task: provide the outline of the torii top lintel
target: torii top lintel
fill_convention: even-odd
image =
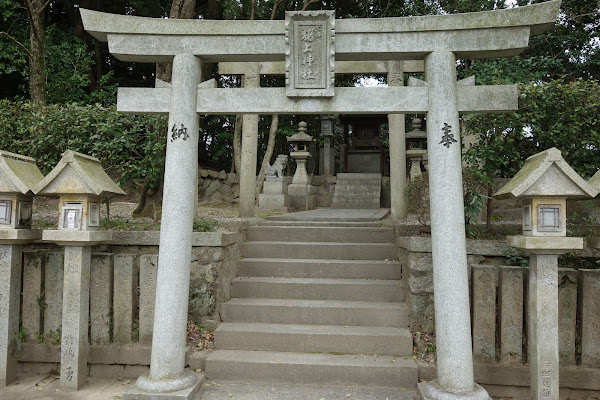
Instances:
[[[429,53],[436,51],[453,51],[458,58],[490,58],[517,55],[528,45],[530,35],[541,33],[553,25],[557,18],[561,0],[554,0],[532,5],[501,10],[447,15],[372,19],[335,19],[335,59],[341,61],[353,60],[422,59]],[[284,21],[255,21],[179,20],[125,16],[80,9],[85,29],[97,39],[108,42],[110,52],[122,61],[149,62],[168,62],[177,54],[194,54],[208,61],[284,61],[286,48]]]

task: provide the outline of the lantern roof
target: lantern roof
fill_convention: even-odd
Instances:
[[[493,196],[498,199],[545,197],[556,197],[578,199],[594,197],[598,194],[598,190],[589,184],[573,170],[563,158],[561,152],[556,148],[551,148],[531,156],[526,160],[524,165],[512,179]]]
[[[111,197],[119,195],[125,195],[125,193],[108,175],[102,167],[100,161],[96,158],[69,150],[63,152],[63,157],[56,166],[34,189],[34,193],[48,196],[71,195],[89,195],[103,197]]]
[[[37,166],[33,158],[6,151],[0,150],[0,192],[4,193],[23,194],[32,194],[34,188],[44,177]]]

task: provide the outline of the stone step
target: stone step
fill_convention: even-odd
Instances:
[[[298,242],[294,243],[277,241],[252,241],[241,244],[241,253],[243,258],[260,258],[266,255],[273,258],[307,259],[308,258],[312,259],[319,258],[323,259],[358,260],[362,259],[379,260],[395,260],[399,257],[397,248],[394,244],[342,242],[327,243],[313,242]]]
[[[247,233],[247,239],[250,241],[280,241],[284,239],[291,242],[354,242],[393,243],[395,239],[393,228],[357,227],[341,227],[321,226],[317,227],[313,226],[304,227],[292,226],[253,226],[248,228]]]
[[[226,322],[242,322],[284,324],[321,325],[404,327],[408,327],[408,311],[405,303],[354,301],[283,299],[246,298],[234,298],[223,305],[222,314],[222,320]]]
[[[317,278],[252,277],[238,277],[233,279],[231,295],[237,298],[264,298],[287,299],[330,300],[353,301],[395,302],[404,300],[404,287],[399,280],[372,280]]]
[[[332,202],[332,207],[348,209],[350,208],[359,209],[374,209],[379,208],[380,204],[381,190],[381,174],[338,174],[336,185]]]
[[[379,202],[375,203],[353,203],[347,202],[349,203],[339,202],[332,202],[332,206],[337,207],[335,208],[354,209],[376,209],[380,206]]]
[[[411,356],[413,351],[412,336],[408,328],[381,327],[347,326],[315,325],[273,324],[249,323],[231,323],[223,322],[215,332],[215,345],[216,349],[291,352],[320,353],[326,354],[330,353]]]
[[[214,380],[243,381],[327,385],[382,387],[405,387],[409,389],[414,389],[418,380],[418,368],[416,363],[411,357],[398,358],[387,356],[338,355],[232,350],[218,350],[210,354],[206,361],[206,373],[208,378]]]
[[[256,400],[291,400],[322,399],[334,400],[347,399],[373,400],[377,399],[404,400],[418,400],[417,390],[397,387],[360,387],[353,385],[346,386],[324,385],[311,385],[277,383],[222,381],[211,381],[203,386],[200,392],[200,400],[229,400],[233,399]]]
[[[277,220],[271,216],[266,218],[264,222],[261,226],[289,226],[302,227],[306,226],[319,227],[382,227],[383,222],[379,220],[375,221],[366,221],[362,222],[354,221],[321,221],[283,220],[285,219]]]
[[[395,280],[401,279],[402,272],[400,263],[396,261],[370,260],[338,260],[316,259],[295,259],[267,258],[247,258],[239,261],[237,267],[238,276],[252,277],[321,278],[370,279]]]

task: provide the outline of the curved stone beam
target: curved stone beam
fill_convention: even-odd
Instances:
[[[423,59],[428,53],[436,51],[453,51],[458,58],[485,58],[509,56],[519,54],[528,44],[530,34],[538,34],[549,28],[556,21],[561,1],[553,0],[533,5],[502,10],[446,15],[396,18],[362,19],[336,19],[336,60],[361,61],[392,59]],[[85,29],[97,39],[109,42],[109,51],[123,61],[151,62],[170,61],[174,55],[184,53],[197,55],[209,61],[283,61],[285,52],[285,30],[284,21],[249,21],[181,20],[137,17],[111,14],[81,9],[81,14]]]

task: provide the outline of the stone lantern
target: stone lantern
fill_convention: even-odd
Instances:
[[[32,158],[0,150],[0,388],[15,381],[17,374],[17,350],[19,323],[19,310],[21,287],[22,255],[22,245],[41,238],[41,230],[31,230],[33,195],[33,187],[44,178]]]
[[[310,184],[311,180],[306,169],[306,164],[310,156],[310,145],[313,141],[313,137],[307,134],[307,123],[303,121],[299,123],[298,133],[287,138],[288,142],[294,145],[294,151],[289,154],[296,162],[296,170],[291,183],[288,187],[288,194],[290,197],[290,207],[295,208],[313,209],[315,204],[315,199],[316,189]]]
[[[412,130],[405,135],[406,141],[406,156],[410,163],[409,179],[412,180],[422,175],[421,163],[426,164],[427,156],[427,133],[421,130],[422,126],[422,121],[418,118],[414,118],[412,121]]]
[[[330,176],[334,175],[335,167],[335,154],[332,150],[335,118],[329,115],[323,115],[320,120],[321,126],[321,132],[320,134],[324,141],[321,151],[320,164],[321,168],[320,169],[321,174],[325,176]]]
[[[60,385],[63,390],[77,390],[84,385],[87,377],[89,298],[91,246],[113,239],[111,231],[99,231],[99,214],[101,199],[125,194],[119,187],[105,172],[98,159],[69,150],[65,152],[57,165],[34,189],[35,194],[59,197],[59,221],[57,230],[44,230],[42,239],[47,242],[55,243],[64,247],[63,310],[61,345],[61,360]]]
[[[531,374],[532,399],[549,398],[559,398],[559,355],[558,332],[558,255],[583,248],[583,238],[566,237],[566,199],[583,199],[597,196],[598,191],[581,178],[565,161],[557,148],[551,148],[528,158],[522,168],[494,197],[498,199],[514,198],[523,200],[523,222],[522,235],[507,237],[508,245],[530,254],[529,283],[529,341],[528,345]]]

